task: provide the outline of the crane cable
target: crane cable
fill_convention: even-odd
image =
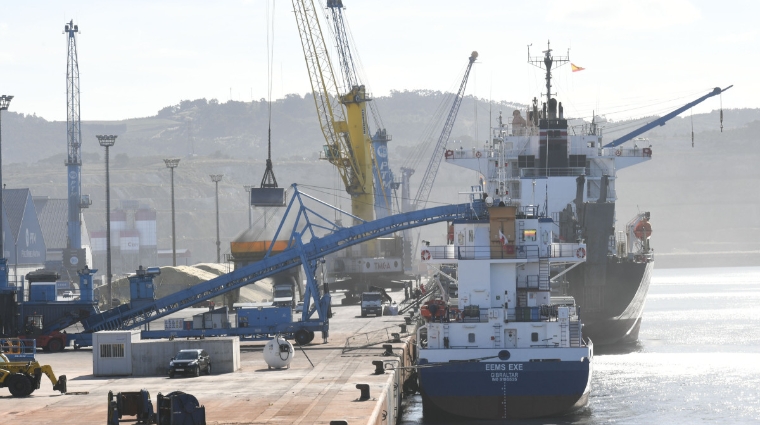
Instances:
[[[723,117],[722,98],[722,92],[721,90],[720,97],[720,131],[723,132]]]
[[[691,130],[691,139],[692,149],[694,146],[694,138],[693,119],[693,108],[690,108],[690,112]]]
[[[271,11],[269,3],[267,3],[267,61],[268,85],[267,89],[268,103],[268,153],[265,172],[260,185],[261,188],[278,188],[273,169],[271,158],[271,134],[272,112],[272,93],[273,73],[272,68],[273,64],[274,28],[274,15],[275,1],[272,0]]]

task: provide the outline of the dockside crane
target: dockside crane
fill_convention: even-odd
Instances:
[[[314,4],[313,0],[293,0],[292,3],[319,121],[326,143],[324,147],[324,158],[336,166],[347,192],[351,197],[351,212],[360,220],[369,221],[373,220],[373,205],[372,166],[370,145],[371,141],[366,120],[366,109],[367,95],[364,86],[354,85],[345,94],[339,91],[333,67]]]
[[[367,106],[374,121],[376,132],[371,137],[372,150],[370,156],[372,162],[374,181],[374,201],[376,218],[382,218],[392,213],[391,188],[393,181],[393,175],[390,168],[387,151],[387,144],[392,138],[386,130],[376,104],[367,94],[365,89],[364,106],[366,112]],[[332,32],[336,42],[336,49],[341,71],[343,77],[344,91],[349,91],[356,87],[366,87],[361,82],[361,75],[356,64],[352,53],[349,32],[346,27],[343,12],[344,6],[342,0],[327,0],[325,12],[327,20],[332,22]],[[371,134],[371,130],[367,129],[367,134]],[[366,120],[366,113],[361,116]]]
[[[408,206],[412,210],[416,210],[424,208],[428,200],[441,163],[444,158],[444,152],[460,107],[471,69],[478,56],[477,52],[474,50],[468,60],[468,64],[458,90],[448,114],[432,154],[422,178],[420,185],[416,194]],[[401,170],[405,177],[404,182],[408,188],[408,179],[414,172],[412,168],[406,167]]]
[[[328,50],[313,0],[292,0],[318,115],[325,140],[324,157],[338,168],[347,192],[351,195],[351,210],[355,223],[373,221],[373,208],[377,218],[387,217],[392,211],[391,193],[392,177],[388,161],[387,144],[390,138],[383,126],[379,115],[365,86],[361,81],[351,48],[351,39],[344,20],[342,0],[326,0],[325,18],[334,39],[337,52],[337,62],[342,78],[339,85]],[[382,286],[387,288],[402,287],[404,278],[403,244],[400,236],[395,236],[365,243],[357,250],[341,253],[327,259],[327,280],[333,290],[346,289],[343,304],[358,302],[360,294],[371,285]],[[368,110],[372,112],[377,131],[371,138]]]
[[[87,208],[92,204],[88,195],[81,195],[81,167],[82,163],[81,150],[82,141],[80,115],[80,85],[76,38],[78,31],[78,26],[71,21],[65,25],[64,33],[67,37],[68,45],[66,98],[67,102],[67,156],[65,163],[67,168],[68,190],[68,229],[67,246],[64,251],[63,266],[68,275],[68,279],[73,282],[78,280],[77,270],[84,266],[86,257],[81,238],[81,219],[82,209]]]
[[[445,155],[445,149],[460,107],[471,69],[478,56],[477,51],[473,51],[468,59],[468,63],[457,92],[454,99],[441,131],[414,198],[411,198],[410,179],[415,170],[409,166],[402,167],[402,208],[404,212],[414,211],[425,208],[428,200],[441,163]],[[416,242],[414,247],[410,246],[413,238],[408,230],[403,237],[407,246],[405,250],[405,262],[410,265],[412,258],[411,252],[416,252]]]

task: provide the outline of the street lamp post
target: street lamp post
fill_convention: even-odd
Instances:
[[[113,302],[112,285],[111,242],[110,213],[110,184],[109,161],[109,148],[113,146],[117,137],[116,135],[97,135],[98,143],[105,148],[106,189],[106,229],[107,257],[106,261],[108,293],[108,302],[105,304],[110,308]]]
[[[174,189],[174,177],[173,179],[174,169],[177,167],[180,160],[179,158],[172,158],[170,159],[164,159],[167,168],[169,168],[171,172],[171,200],[172,222],[172,258],[173,262],[172,265],[176,268],[176,243],[175,220],[175,212]]]
[[[244,185],[244,188],[247,192],[249,196],[248,205],[247,204],[248,210],[249,226],[249,230],[252,226],[251,207],[252,200],[251,195],[252,197],[252,193],[251,191],[254,186],[250,185]]]
[[[219,209],[218,186],[218,182],[222,180],[223,174],[217,174],[215,175],[210,175],[211,180],[215,183],[215,188],[216,196],[215,194],[216,206],[216,236],[217,258],[217,263],[221,263],[220,250],[219,220]]]
[[[7,258],[5,257],[4,248],[4,230],[2,217],[4,209],[3,202],[2,166],[2,120],[1,122],[2,111],[8,109],[10,102],[14,96],[1,95],[0,98],[0,267],[2,270],[0,273],[0,289],[8,286]]]

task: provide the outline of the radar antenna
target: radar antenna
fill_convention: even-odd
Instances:
[[[541,69],[545,69],[546,73],[546,103],[548,104],[552,96],[551,89],[551,70],[553,65],[560,66],[569,62],[569,48],[568,51],[567,56],[562,56],[554,57],[552,54],[552,50],[550,47],[550,41],[547,41],[547,50],[543,51],[544,55],[543,57],[530,57],[530,48],[532,44],[528,46],[528,51],[529,63]]]

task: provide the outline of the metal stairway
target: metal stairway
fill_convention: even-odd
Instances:
[[[542,291],[550,291],[550,271],[549,258],[545,257],[541,257],[539,260],[539,276],[538,289]]]
[[[581,323],[577,321],[571,321],[570,324],[569,335],[570,333],[570,347],[577,347],[581,346]]]

